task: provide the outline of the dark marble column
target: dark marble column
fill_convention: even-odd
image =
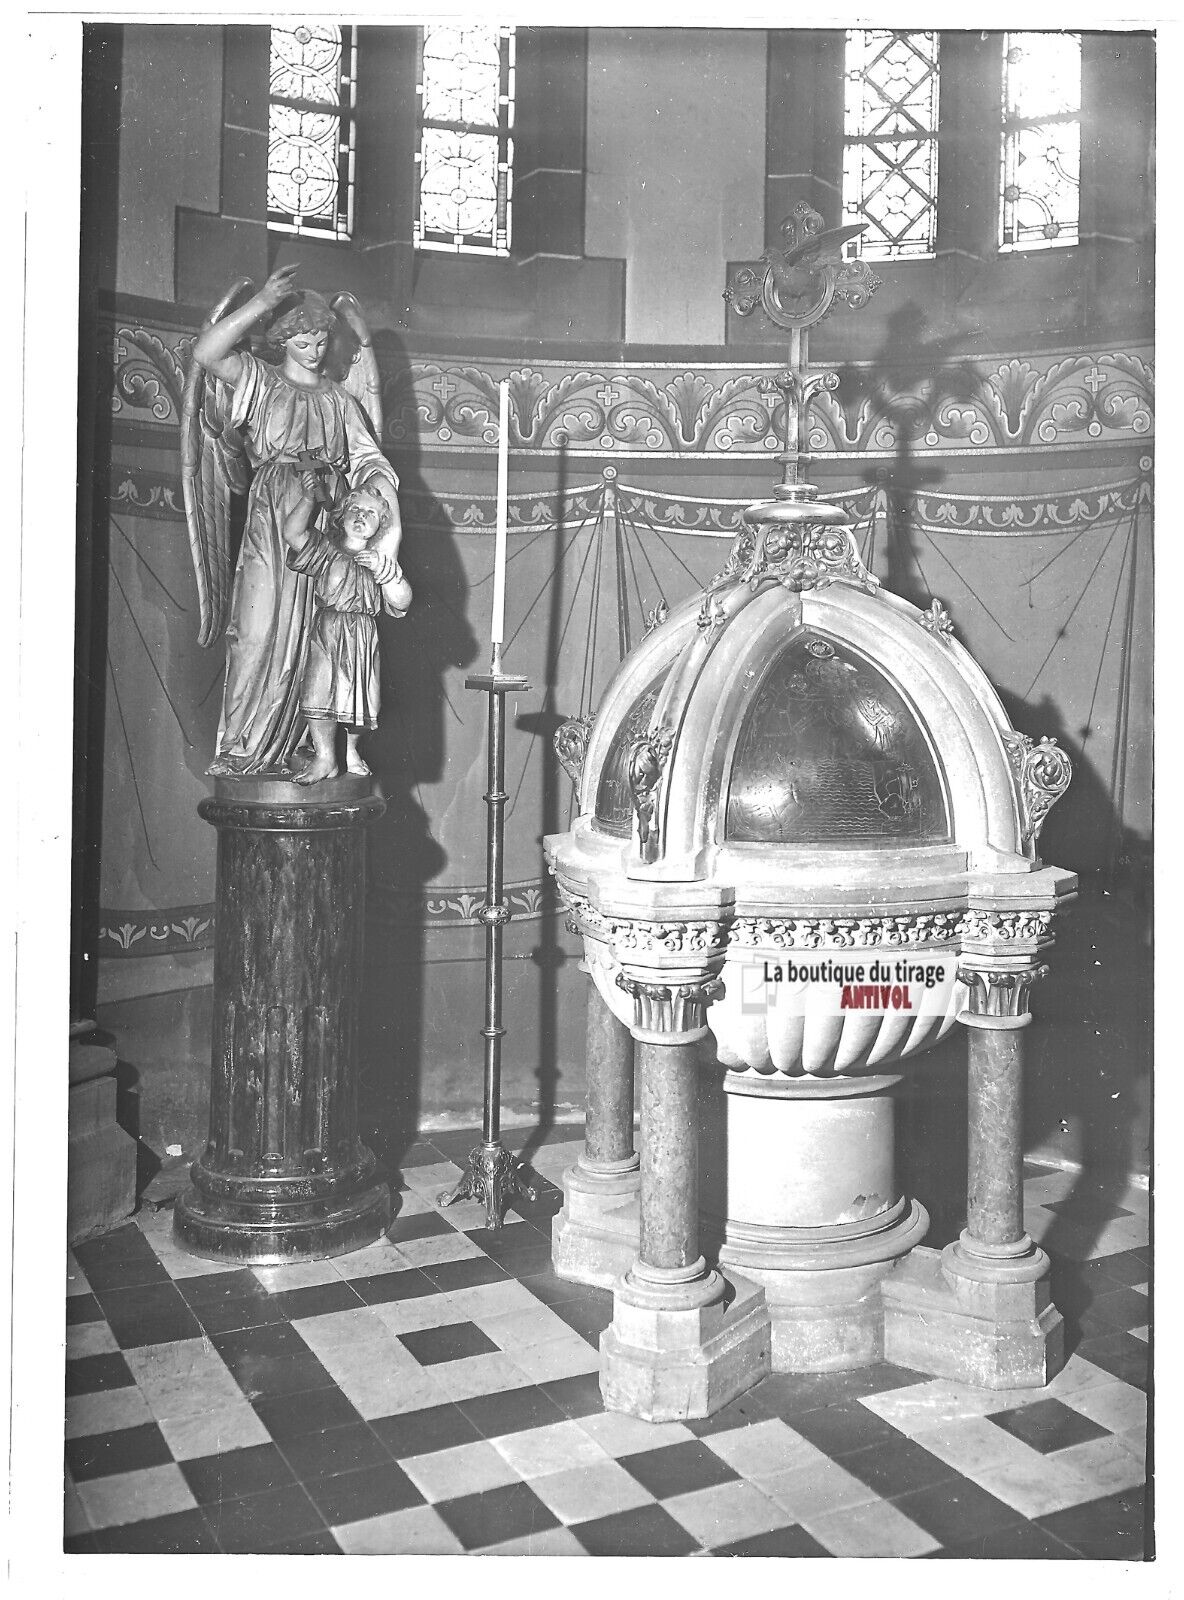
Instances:
[[[1023,1104],[1024,1028],[1032,1021],[1026,1003],[1031,985],[1048,971],[1044,966],[1014,968],[963,967],[958,977],[968,985],[968,1006],[961,1018],[969,1031],[967,1225],[959,1244],[960,1255],[1001,1261],[1031,1255],[1035,1248],[1023,1224]]]
[[[634,1043],[630,1030],[616,1018],[593,983],[589,985],[586,1039],[586,1118],[585,1151],[580,1163],[587,1171],[608,1173],[635,1170],[639,1161],[633,1145],[634,1091]]]
[[[641,1117],[640,1212],[635,1258],[626,1273],[615,1281],[613,1320],[601,1338],[601,1389],[606,1407],[657,1422],[709,1416],[769,1372],[771,1341],[770,1318],[763,1287],[737,1276],[729,1285],[700,1252],[699,1223],[698,1076],[703,1064],[699,1046],[707,1034],[706,1009],[724,988],[710,970],[634,972],[617,977],[634,1002],[633,1036],[639,1048]]]
[[[641,1090],[641,1165],[640,1262],[647,1267],[682,1269],[699,1262],[698,1229],[698,1190],[699,1186],[696,1044],[658,1044],[650,1042],[640,1044]]]
[[[219,780],[214,798],[202,802],[198,812],[219,830],[209,1142],[174,1213],[178,1242],[200,1255],[266,1263],[340,1255],[376,1239],[390,1221],[388,1185],[376,1179],[374,1157],[358,1137],[356,1056],[365,888],[365,826],[385,809],[366,780],[346,777],[319,786],[316,801],[294,784]]]
[[[967,1230],[971,1240],[996,1246],[1015,1243],[1023,1235],[1022,1161],[1023,1148],[1022,1121],[1024,1039],[1021,1031],[969,1029]]]
[[[707,1034],[706,1009],[723,987],[711,977],[665,983],[620,976],[617,982],[633,997],[635,1010],[633,1037],[638,1043],[641,1086],[640,1217],[639,1255],[627,1277],[627,1289],[657,1303],[671,1295],[671,1302],[685,1307],[718,1297],[723,1287],[718,1274],[710,1271],[699,1251],[698,1072],[698,1043]]]

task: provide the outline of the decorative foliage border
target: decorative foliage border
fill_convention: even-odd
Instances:
[[[164,909],[138,910],[102,909],[97,952],[103,957],[156,956],[212,948],[214,933],[214,905],[204,904]]]
[[[1004,537],[1055,534],[1118,520],[1152,504],[1151,457],[1140,459],[1141,476],[1113,484],[1077,489],[1054,495],[967,495],[932,492],[902,494],[885,486],[827,493],[827,498],[848,507],[857,520],[883,516],[889,508],[930,533]],[[680,496],[611,481],[616,511],[636,527],[728,539],[739,531],[741,512],[752,499],[708,501],[698,497]],[[407,491],[402,496],[405,532],[412,533],[494,534],[496,524],[495,497],[434,495]],[[561,524],[568,528],[605,514],[608,477],[599,482],[571,489],[561,503],[554,493],[510,495],[508,511],[509,532],[545,532]],[[184,511],[178,478],[132,465],[117,464],[112,468],[111,512],[164,521],[183,521]]]
[[[840,387],[816,401],[809,448],[820,455],[873,456],[905,449],[916,455],[997,448],[1043,448],[1149,439],[1153,428],[1153,369],[1148,352],[1106,352],[945,364],[934,368],[852,365],[840,370]],[[774,366],[715,365],[681,371],[658,364],[625,369],[546,362],[510,368],[510,445],[516,451],[632,454],[670,456],[768,455],[778,451],[781,400],[762,385]],[[412,358],[404,372],[384,376],[385,446],[413,440],[423,449],[485,449],[495,444],[500,370]],[[155,329],[116,318],[107,320],[101,334],[111,369],[112,407],[117,420],[154,427],[176,427],[191,332]]]
[[[215,905],[207,904],[163,909],[105,909],[101,912],[98,951],[105,958],[159,956],[214,947]],[[373,886],[368,897],[368,912],[378,923],[398,921],[402,926],[417,913],[424,927],[482,926],[477,914],[485,899],[484,886],[429,887],[415,892]],[[550,880],[529,880],[504,886],[504,893],[514,921],[536,921],[559,913],[560,907]]]

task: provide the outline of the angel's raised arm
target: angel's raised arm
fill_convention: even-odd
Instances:
[[[197,364],[233,387],[240,375],[241,362],[235,347],[248,330],[265,317],[292,293],[292,279],[297,269],[294,264],[281,267],[272,273],[260,290],[239,308],[201,331],[193,345],[192,357]]]

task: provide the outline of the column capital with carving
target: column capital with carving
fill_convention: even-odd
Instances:
[[[724,985],[719,978],[707,973],[691,977],[670,975],[662,979],[652,976],[641,978],[622,972],[617,975],[616,983],[633,999],[634,1014],[632,1036],[639,1042],[673,1045],[695,1043],[708,1033],[706,1018],[707,1007],[723,995]]]
[[[1032,1019],[1028,1006],[1029,994],[1034,983],[1047,975],[1049,968],[1034,961],[1018,962],[976,960],[972,962],[965,959],[958,966],[957,979],[968,986],[967,1004],[957,1019],[970,1027],[986,1029],[1014,1029],[1027,1026]]]

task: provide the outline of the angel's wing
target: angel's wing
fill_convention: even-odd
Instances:
[[[342,377],[343,385],[360,404],[371,425],[376,441],[382,442],[383,420],[380,375],[369,332],[358,301],[350,292],[342,291],[331,299],[332,308],[351,331],[356,348]]]
[[[810,235],[794,248],[786,252],[783,265],[815,269],[841,260],[842,248],[846,242],[866,230],[867,223],[843,226]]]
[[[249,469],[240,434],[228,426],[229,392],[227,386],[190,359],[183,390],[181,436],[182,483],[191,550],[200,603],[199,643],[206,648],[220,638],[228,621],[233,580],[233,553],[231,547],[231,494],[245,494],[249,481]],[[238,279],[211,312],[203,327],[219,322],[243,292],[253,287],[250,278]]]

